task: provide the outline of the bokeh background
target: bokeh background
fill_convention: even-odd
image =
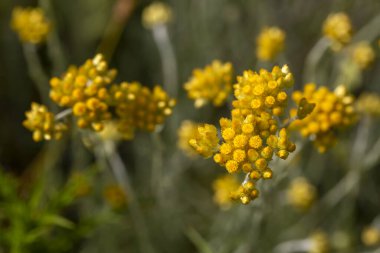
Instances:
[[[10,27],[11,10],[16,6],[47,6],[54,19],[54,33],[63,51],[58,65],[53,63],[47,44],[39,46],[36,52],[48,77],[60,76],[70,64],[79,65],[96,54],[114,19],[121,11],[123,0],[96,0],[36,1],[0,0],[0,165],[2,170],[13,175],[20,181],[21,187],[32,184],[44,169],[51,171],[46,182],[47,189],[59,192],[73,170],[87,171],[93,169],[100,171],[90,179],[94,191],[86,198],[62,209],[60,213],[80,226],[80,232],[60,231],[53,230],[40,237],[29,252],[48,248],[49,240],[59,245],[44,252],[149,252],[149,246],[144,248],[138,241],[138,233],[144,233],[154,252],[273,252],[277,245],[287,241],[304,239],[317,230],[326,231],[334,246],[331,252],[373,252],[362,245],[360,237],[363,228],[373,223],[380,210],[379,166],[377,162],[356,180],[346,180],[355,185],[348,190],[344,186],[335,191],[338,201],[319,204],[308,213],[294,211],[284,200],[284,195],[291,179],[297,176],[307,177],[316,187],[320,200],[344,178],[351,168],[357,127],[347,132],[339,143],[331,152],[321,155],[307,142],[301,153],[294,154],[294,159],[275,170],[282,177],[265,190],[262,197],[249,206],[236,205],[227,210],[220,209],[213,201],[212,181],[224,171],[211,160],[188,158],[177,147],[177,129],[182,120],[189,119],[199,122],[215,123],[222,116],[228,116],[228,106],[214,108],[210,105],[197,110],[182,88],[194,68],[202,67],[216,59],[232,62],[237,75],[246,69],[257,69],[275,65],[258,61],[255,55],[255,40],[263,26],[280,26],[286,33],[286,49],[276,63],[288,64],[295,77],[295,88],[301,88],[308,80],[334,88],[340,72],[334,70],[341,59],[330,51],[320,62],[314,80],[305,75],[305,63],[310,52],[322,35],[322,24],[329,13],[343,11],[351,18],[355,32],[361,36],[355,40],[368,39],[378,52],[377,40],[380,36],[380,0],[266,0],[197,0],[165,1],[173,10],[173,19],[168,28],[178,66],[178,103],[162,132],[158,134],[139,133],[133,141],[123,142],[118,145],[118,150],[128,169],[141,211],[140,215],[145,227],[142,232],[137,229],[128,206],[123,210],[114,213],[103,200],[102,189],[115,181],[112,175],[96,157],[93,146],[86,145],[82,133],[74,132],[63,143],[34,143],[30,134],[21,124],[32,101],[40,101],[40,95],[30,74],[31,67],[23,52],[23,46]],[[142,11],[152,1],[140,0],[119,27],[121,32],[110,41],[116,45],[108,64],[118,70],[117,81],[138,81],[147,86],[163,83],[161,59],[151,31],[143,26],[141,20]],[[358,97],[363,91],[380,92],[380,66],[378,60],[351,83],[350,91]],[[373,121],[368,127],[369,148],[380,135],[377,122]],[[8,233],[7,226],[0,225],[0,234]]]

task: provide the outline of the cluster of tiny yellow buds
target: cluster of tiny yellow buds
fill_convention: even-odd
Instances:
[[[40,8],[25,8],[17,7],[13,10],[11,22],[11,26],[14,31],[18,33],[20,40],[27,43],[37,44],[45,41],[48,34],[51,28],[51,24],[46,18],[42,9]]]
[[[289,126],[293,129],[298,129],[303,137],[311,137],[320,152],[325,152],[330,146],[334,145],[336,138],[335,134],[340,130],[349,126],[355,123],[357,116],[356,110],[354,108],[354,98],[350,95],[348,95],[344,86],[337,87],[333,93],[326,87],[321,87],[317,89],[315,84],[311,83],[306,84],[303,91],[294,91],[292,97],[296,104],[299,104],[302,99],[304,98],[311,103],[317,104],[312,112],[302,120],[296,120]],[[291,116],[296,116],[297,111],[296,109],[291,111]]]
[[[314,186],[310,184],[306,178],[296,178],[291,182],[290,186],[287,191],[287,197],[290,204],[296,208],[302,210],[308,210],[312,205],[315,199],[316,195],[316,190]]]
[[[342,47],[350,42],[352,35],[352,27],[350,19],[345,13],[341,12],[337,13],[334,13],[330,14],[324,22],[323,27],[323,32],[324,36],[331,40],[332,44],[332,49],[335,50],[340,50]]]
[[[380,244],[380,229],[376,227],[372,226],[371,227],[367,227],[362,231],[361,238],[362,241],[365,246],[369,246],[370,247],[375,246]]]
[[[234,94],[237,100],[233,101],[233,105],[232,116],[235,118],[243,118],[249,115],[259,115],[263,112],[268,113],[272,118],[272,115],[279,116],[283,114],[287,106],[288,96],[286,92],[286,89],[294,85],[294,78],[287,65],[284,65],[282,68],[275,66],[270,73],[266,70],[262,69],[258,73],[251,71],[244,71],[243,75],[237,77],[238,83],[234,85]]]
[[[37,142],[44,140],[50,140],[54,139],[57,140],[61,138],[63,132],[67,130],[67,126],[63,123],[57,122],[55,120],[54,114],[49,111],[46,106],[36,103],[32,103],[31,110],[26,112],[26,120],[23,121],[23,125],[28,129],[33,132],[33,140]]]
[[[119,85],[112,85],[110,92],[111,103],[115,105],[116,113],[120,119],[118,123],[118,129],[124,139],[129,139],[133,138],[135,130],[139,129],[144,131],[153,132],[158,125],[162,125],[166,117],[172,114],[172,109],[176,103],[175,99],[170,98],[166,92],[159,86],[156,86],[151,90],[137,82],[127,83],[129,82],[124,82]]]
[[[177,132],[178,138],[177,144],[180,149],[187,155],[191,157],[197,154],[193,147],[188,143],[192,139],[196,139],[199,134],[198,131],[198,126],[201,126],[200,125],[194,122],[188,120],[184,120],[181,124]]]
[[[210,102],[215,106],[220,106],[224,103],[231,92],[232,86],[232,82],[233,68],[231,63],[223,63],[215,59],[211,64],[207,66],[203,69],[195,69],[192,76],[188,82],[184,86],[188,94],[188,98],[195,100],[195,106],[198,108]]]
[[[227,174],[217,178],[213,183],[214,197],[214,202],[222,208],[226,209],[230,207],[233,201],[237,196],[237,192],[240,186],[239,182],[234,175]]]
[[[144,26],[149,29],[152,29],[157,26],[164,25],[171,21],[172,17],[172,12],[171,7],[166,4],[162,2],[154,2],[144,9],[142,16],[142,21]]]
[[[61,107],[68,107],[72,108],[73,115],[77,117],[77,125],[81,128],[91,128],[96,131],[101,131],[104,126],[103,122],[107,120],[111,119],[108,102],[109,98],[109,92],[107,88],[116,76],[116,70],[107,68],[109,67],[103,56],[99,54],[92,59],[86,61],[82,66],[78,67],[73,66],[69,68],[62,78],[55,77],[51,79],[50,84],[51,85],[50,98]]]
[[[118,185],[109,185],[105,188],[104,193],[104,195],[105,199],[110,206],[115,210],[120,209],[126,206],[127,202],[127,197],[125,193],[122,188]]]
[[[309,253],[326,253],[330,251],[330,244],[329,239],[327,234],[321,231],[316,231],[318,232],[315,232],[310,236],[311,244],[310,248]]]
[[[375,58],[375,53],[369,42],[365,41],[362,41],[353,46],[352,53],[351,51],[352,56],[351,56],[353,61],[358,65],[360,69],[366,69],[374,62]]]
[[[241,203],[245,205],[250,203],[252,200],[256,199],[259,195],[259,191],[257,190],[255,180],[251,179],[246,179],[239,187],[235,192],[233,192],[231,196],[233,200],[237,200],[241,202]]]
[[[195,152],[202,156],[206,158],[210,157],[215,153],[218,148],[219,139],[218,136],[218,132],[215,126],[210,124],[198,124],[197,126],[197,130],[194,136],[192,136],[188,142]]]
[[[372,93],[363,93],[357,100],[356,105],[357,111],[362,114],[366,114],[375,117],[379,117],[380,115],[380,97],[378,94]]]
[[[284,31],[277,27],[265,27],[261,32],[257,38],[256,43],[257,41],[257,47],[256,52],[257,58],[261,60],[266,61],[274,60],[277,56],[280,53],[284,50],[285,38],[286,36]]]

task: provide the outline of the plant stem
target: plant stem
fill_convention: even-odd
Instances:
[[[124,191],[126,196],[128,196],[128,200],[130,212],[137,232],[137,236],[141,247],[141,252],[151,253],[155,251],[154,250],[149,238],[149,236],[145,222],[145,221],[142,215],[142,212],[137,199],[128,174],[126,166],[117,151],[110,153],[106,153],[106,156],[113,173],[118,183]]]

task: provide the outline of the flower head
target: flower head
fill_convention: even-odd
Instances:
[[[213,153],[217,150],[218,146],[219,140],[216,127],[214,125],[206,124],[199,124],[197,127],[197,131],[193,137],[188,141],[189,145],[200,155],[207,158],[208,157],[212,156]]]
[[[321,231],[316,231],[318,232],[314,232],[310,237],[311,243],[311,247],[309,251],[309,253],[325,253],[329,252],[330,247],[330,243],[327,234]]]
[[[323,27],[323,33],[332,43],[332,49],[336,50],[340,50],[343,46],[347,44],[351,41],[352,33],[352,27],[351,22],[349,18],[346,13],[340,12],[338,13],[333,13],[328,16],[324,22]]]
[[[77,117],[77,125],[81,128],[91,128],[96,131],[101,131],[104,126],[104,122],[111,119],[111,114],[108,103],[109,97],[108,87],[116,76],[116,70],[107,68],[109,67],[103,56],[99,54],[92,59],[88,60],[80,67],[72,66],[67,71],[61,78],[55,77],[51,79],[50,84],[51,85],[50,98],[61,107],[72,107],[73,115]]]
[[[360,96],[357,100],[356,105],[357,111],[362,114],[366,114],[370,115],[374,117],[379,117],[380,115],[380,97],[378,94],[374,93],[364,93],[360,95]]]
[[[119,119],[118,124],[118,129],[124,139],[129,139],[133,138],[135,130],[138,129],[150,132],[154,131],[158,125],[162,125],[166,117],[172,114],[172,109],[175,105],[176,101],[168,96],[168,95],[160,86],[156,86],[151,90],[137,82],[127,83],[129,82],[124,82],[119,85],[114,85],[111,87],[110,94],[111,103],[115,106],[116,113]]]
[[[191,157],[197,154],[190,144],[189,143],[190,140],[195,138],[198,134],[198,126],[199,125],[194,122],[188,120],[184,120],[181,124],[177,132],[178,137],[178,141],[177,143],[178,147]]]
[[[33,140],[37,142],[44,140],[50,140],[54,139],[57,140],[61,138],[63,132],[67,130],[67,126],[63,123],[57,122],[55,120],[54,114],[49,111],[46,106],[36,103],[32,103],[31,110],[25,113],[27,119],[23,121],[23,125],[28,129],[33,132]]]
[[[188,82],[184,86],[188,94],[188,97],[195,100],[195,106],[200,107],[204,105],[209,102],[213,103],[214,106],[221,106],[226,100],[231,91],[232,87],[232,78],[233,68],[231,63],[222,63],[216,60],[211,63],[212,64],[207,66],[203,69],[195,69],[192,76]]]
[[[368,246],[372,246],[379,245],[380,243],[380,229],[372,226],[371,227],[367,227],[364,229],[363,230],[361,235],[361,239],[364,245]]]
[[[127,197],[123,190],[120,186],[115,184],[116,185],[109,185],[105,188],[104,192],[104,196],[107,202],[112,208],[117,210],[118,209],[125,207],[125,206],[127,203]]]
[[[214,202],[223,208],[229,208],[236,197],[238,189],[239,189],[240,185],[239,181],[237,180],[235,176],[229,174],[218,177],[213,183],[214,197]]]
[[[316,196],[316,190],[314,186],[310,184],[306,178],[295,178],[291,183],[289,188],[287,192],[287,196],[289,201],[293,206],[302,210],[306,210],[310,208],[314,201]]]
[[[151,29],[155,27],[155,26],[164,25],[171,21],[172,17],[172,11],[170,7],[166,4],[162,2],[154,2],[144,9],[142,16],[143,25],[147,28]]]
[[[303,91],[295,91],[293,94],[293,99],[298,105],[303,98],[306,98],[309,102],[317,104],[311,114],[307,116],[302,120],[297,120],[292,123],[290,127],[299,130],[302,136],[312,138],[319,151],[323,153],[331,146],[335,144],[336,137],[336,133],[345,128],[353,124],[356,120],[356,112],[353,105],[355,99],[350,95],[348,94],[344,86],[339,86],[333,93],[327,88],[323,86],[317,89],[316,84],[310,83],[306,84]],[[293,111],[294,116],[297,111]]]
[[[26,8],[16,7],[12,13],[11,26],[14,31],[18,33],[20,40],[27,43],[37,44],[45,41],[48,34],[51,28],[51,24],[46,18],[42,9],[40,8]]]
[[[362,41],[355,45],[352,50],[352,58],[354,62],[358,65],[360,69],[365,69],[369,67],[373,62],[375,59],[375,53],[373,49],[368,42],[364,41]]]
[[[257,38],[257,48],[256,52],[258,59],[265,61],[269,61],[275,59],[279,53],[281,53],[284,49],[285,38],[286,36],[284,31],[277,27],[265,27],[261,32]]]

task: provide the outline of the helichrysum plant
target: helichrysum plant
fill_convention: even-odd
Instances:
[[[358,112],[362,115],[368,115],[374,117],[379,117],[380,115],[380,97],[378,94],[374,93],[362,93],[356,102],[356,108]]]
[[[263,61],[271,61],[275,59],[280,53],[284,51],[286,34],[283,30],[277,27],[264,27],[256,40],[257,46],[256,50],[256,54],[257,58]]]
[[[45,16],[44,11],[40,8],[28,8],[16,7],[13,11],[12,15],[11,24],[12,29],[17,33],[21,41],[27,43],[36,44],[41,43],[45,41],[49,32],[51,28],[51,24]]]
[[[215,59],[211,64],[207,66],[203,69],[194,69],[192,76],[189,80],[184,86],[189,98],[195,101],[195,107],[199,108],[207,104],[207,103],[211,103],[215,106],[219,106],[223,105],[230,94],[232,89],[232,82],[233,68],[231,62],[223,63]]]
[[[76,118],[76,123],[79,128],[90,129],[97,132],[101,132],[104,128],[106,124],[112,121],[116,124],[119,132],[124,139],[132,139],[137,129],[151,132],[155,130],[156,126],[163,124],[166,117],[170,115],[175,104],[175,100],[171,98],[158,85],[151,90],[136,82],[130,83],[124,82],[120,84],[112,84],[116,74],[116,70],[107,68],[108,66],[102,55],[99,54],[92,59],[88,60],[80,67],[72,66],[60,77],[53,77],[50,81],[51,88],[50,93],[50,98],[64,110],[56,115],[48,111],[45,105],[33,104],[31,112],[27,112],[27,119],[24,123],[25,127],[34,132],[33,137],[35,141],[58,139],[62,136],[62,132],[66,129],[66,125],[60,122],[67,116],[71,114]]]
[[[302,136],[311,138],[320,153],[326,152],[327,149],[335,144],[338,132],[352,125],[356,122],[357,114],[355,110],[353,96],[349,95],[344,86],[337,87],[334,92],[323,86],[318,88],[314,83],[305,84],[303,91],[294,91],[292,97],[296,104],[300,104],[303,98],[305,98],[312,103],[316,104],[315,108],[311,114],[307,116],[302,120],[296,120],[291,124],[291,128],[298,129]],[[291,114],[296,115],[296,111],[294,109]]]
[[[214,202],[222,208],[225,209],[229,208],[233,202],[233,200],[239,197],[237,193],[240,186],[240,182],[239,181],[234,175],[229,174],[225,174],[221,176],[214,180],[213,184],[214,196],[213,198]]]
[[[351,21],[347,14],[342,12],[332,13],[328,16],[324,22],[323,27],[323,35],[331,41],[331,45],[333,50],[339,50],[346,45],[351,41],[353,29],[352,26]]]
[[[240,173],[245,174],[245,179],[241,186],[237,189],[236,195],[243,204],[247,204],[258,196],[259,192],[256,188],[256,181],[263,179],[268,179],[272,178],[273,171],[269,166],[270,161],[276,156],[282,159],[287,159],[288,155],[295,150],[296,146],[290,139],[286,126],[282,127],[283,122],[278,118],[285,116],[287,106],[288,96],[285,90],[293,86],[294,81],[292,73],[286,65],[281,68],[276,65],[271,72],[263,69],[258,72],[249,71],[244,71],[243,75],[237,77],[237,83],[233,86],[235,99],[232,103],[231,118],[220,118],[220,137],[218,136],[216,127],[206,124],[204,128],[198,128],[199,138],[192,139],[190,142],[191,146],[200,154],[207,158],[214,153],[213,159],[216,163],[224,167],[229,174]]]

